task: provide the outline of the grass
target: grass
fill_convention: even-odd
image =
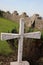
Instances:
[[[0,18],[0,32],[6,32],[10,31],[15,28],[17,29],[18,28],[18,24],[15,22],[2,18]]]
[[[18,28],[19,26],[17,22],[14,22],[7,19],[3,18],[0,17],[0,33],[3,32],[9,32],[7,31],[11,32],[13,28],[14,29],[15,29],[15,27],[18,32]],[[1,41],[0,39],[0,54],[4,55],[8,55],[8,54],[12,53],[13,50],[11,49],[9,45],[6,41]]]
[[[12,53],[13,51],[10,47],[8,43],[5,41],[1,41],[0,39],[0,54],[3,55],[8,55]]]

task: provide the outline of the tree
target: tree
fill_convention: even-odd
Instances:
[[[3,17],[3,13],[6,13],[4,11],[0,10],[0,17]]]

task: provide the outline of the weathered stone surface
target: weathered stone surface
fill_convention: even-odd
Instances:
[[[41,30],[43,30],[43,18],[37,14],[38,15],[34,14],[31,18],[31,22],[32,20],[31,24],[33,24],[35,20],[35,27],[35,28]]]
[[[30,65],[27,61],[23,61],[21,62],[11,62],[10,65]]]
[[[23,12],[20,16],[19,13],[16,11],[15,10],[12,14],[8,12],[3,13],[3,15],[4,17],[13,21],[19,22],[19,20],[21,17],[25,19],[25,23],[27,27],[31,27],[31,26],[34,22],[35,20],[35,28],[41,30],[43,30],[43,18],[38,14],[34,14],[33,16],[29,17],[26,12]]]

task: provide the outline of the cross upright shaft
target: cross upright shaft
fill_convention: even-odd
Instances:
[[[18,62],[21,62],[22,61],[22,57],[23,47],[23,43],[24,31],[24,19],[22,18],[20,19],[20,23],[19,34],[21,35],[19,39],[18,50]]]

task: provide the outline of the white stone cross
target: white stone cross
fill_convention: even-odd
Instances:
[[[22,57],[23,47],[23,38],[26,37],[24,38],[29,38],[40,39],[41,35],[40,31],[36,32],[26,33],[24,33],[24,19],[22,17],[20,20],[20,25],[19,34],[7,33],[1,33],[1,40],[7,40],[17,38],[19,38],[18,51],[18,58],[17,62],[10,62],[10,65],[31,65],[26,61],[22,61]]]

